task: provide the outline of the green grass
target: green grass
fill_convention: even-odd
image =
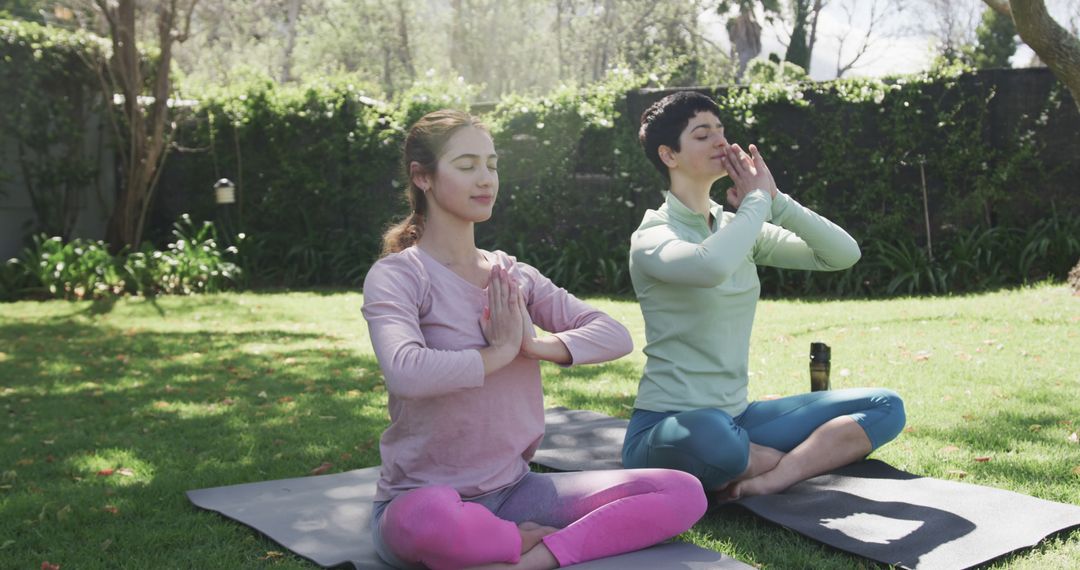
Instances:
[[[354,293],[248,294],[108,302],[104,303],[28,302],[0,306],[0,568],[39,568],[45,560],[66,568],[313,568],[247,528],[190,506],[183,493],[189,489],[299,476],[328,461],[336,472],[378,464],[377,437],[388,421],[384,392],[360,312],[361,296]],[[833,387],[886,386],[899,390],[907,402],[908,430],[875,456],[914,473],[998,487],[1064,503],[1080,504],[1080,446],[1067,438],[1080,429],[1080,300],[1059,285],[967,297],[833,302],[768,301],[760,304],[751,355],[751,397],[800,393],[808,390],[807,355],[810,341],[821,340],[833,346]],[[767,568],[854,568],[874,566],[732,509],[723,509],[700,522],[684,538]],[[544,366],[548,404],[592,409],[627,417],[644,357],[639,352],[608,365],[565,369]],[[1031,551],[999,561],[996,568],[1080,568],[1080,530],[1058,536]],[[627,324],[641,348],[644,329],[636,303],[595,298],[593,302]]]

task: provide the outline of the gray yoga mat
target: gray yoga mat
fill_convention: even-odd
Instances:
[[[803,482],[780,494],[746,498],[736,503],[763,518],[796,531],[812,539],[865,558],[905,568],[968,568],[1034,545],[1051,534],[1080,526],[1080,506],[1048,501],[1000,489],[917,476],[870,459]],[[533,461],[557,470],[584,470],[620,466],[621,446],[627,422],[594,412],[553,408],[546,411],[547,436]]]
[[[193,504],[254,528],[289,550],[323,567],[331,567],[350,564],[357,569],[391,569],[377,557],[368,529],[379,466],[336,474],[251,483],[189,491],[187,495]],[[720,569],[743,570],[753,568],[726,556],[686,543],[668,543],[644,550],[572,566],[584,570],[653,570],[659,568],[694,570]]]

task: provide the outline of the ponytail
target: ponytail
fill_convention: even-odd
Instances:
[[[423,233],[424,227],[424,215],[414,211],[403,220],[390,226],[383,235],[381,257],[404,250],[418,242]]]

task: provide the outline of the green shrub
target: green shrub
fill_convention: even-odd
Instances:
[[[237,247],[220,248],[214,225],[208,221],[197,225],[185,214],[174,226],[173,234],[175,238],[163,251],[154,250],[151,245],[145,243],[140,251],[111,254],[105,242],[79,239],[64,242],[61,237],[33,236],[31,245],[24,249],[19,258],[9,260],[0,270],[0,299],[32,298],[97,299],[126,294],[149,296],[164,294],[184,295],[225,290],[236,286],[241,272],[237,264],[229,259],[237,254]]]

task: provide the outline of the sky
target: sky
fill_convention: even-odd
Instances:
[[[886,24],[877,26],[876,30],[886,27],[894,31],[894,36],[877,40],[860,60],[857,67],[846,73],[845,77],[858,76],[880,76],[889,74],[910,73],[927,69],[933,57],[933,39],[925,29],[935,24],[934,12],[920,0],[906,0],[904,9],[890,18]],[[818,38],[811,63],[810,76],[815,79],[824,80],[836,78],[838,36],[849,33],[843,56],[848,59],[869,25],[869,12],[874,0],[828,0],[818,23]],[[1080,24],[1080,0],[1046,0],[1047,9],[1058,22],[1069,30],[1071,21]],[[973,36],[985,5],[981,0],[954,0],[957,16]],[[775,29],[766,24],[762,34],[762,57],[774,52],[782,57],[786,49],[787,31]],[[728,41],[723,21],[717,16],[708,13],[703,22],[714,41],[726,47]],[[1014,67],[1028,67],[1034,54],[1027,46],[1021,45],[1011,60]],[[853,17],[850,25],[844,6],[852,8]]]

